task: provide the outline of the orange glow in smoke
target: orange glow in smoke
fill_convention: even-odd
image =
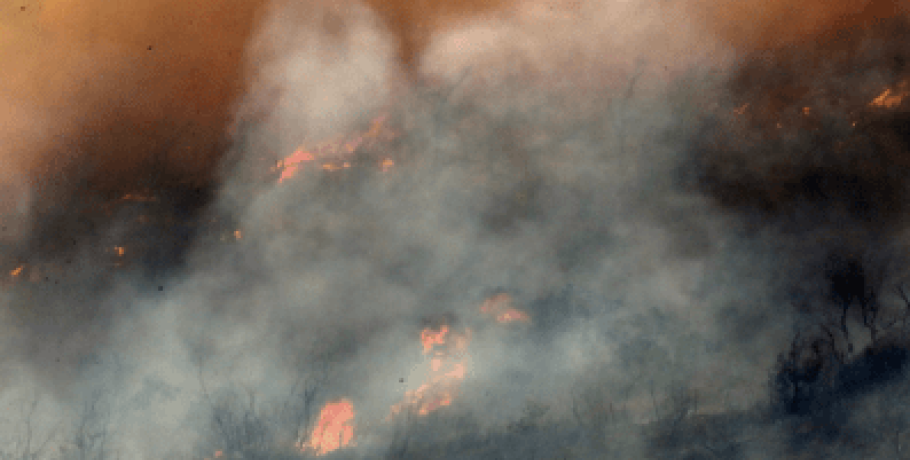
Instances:
[[[889,109],[899,106],[902,102],[904,97],[910,94],[910,82],[905,81],[900,84],[894,89],[887,88],[878,96],[869,103],[869,106]]]
[[[485,314],[491,315],[500,323],[508,323],[517,322],[530,323],[530,316],[526,313],[514,307],[512,297],[508,294],[502,293],[491,296],[484,301],[480,308],[481,312]]]
[[[326,171],[336,171],[351,167],[351,162],[338,160],[343,157],[349,156],[366,143],[377,140],[387,140],[394,137],[395,133],[390,130],[386,123],[388,116],[383,114],[373,119],[368,131],[354,136],[348,139],[338,139],[328,142],[324,142],[310,149],[301,146],[292,154],[277,163],[276,168],[281,171],[279,179],[280,183],[295,176],[305,163],[322,160],[321,168]],[[391,159],[385,158],[378,166],[385,172],[395,164]]]
[[[351,444],[354,436],[354,407],[352,402],[346,398],[337,401],[328,403],[321,410],[318,422],[308,442],[301,446],[301,450],[311,451],[317,456],[326,454]]]
[[[24,267],[24,265],[21,265],[19,266],[10,272],[11,277],[15,277],[19,275],[22,271]]]
[[[278,167],[283,169],[279,179],[279,183],[295,175],[299,168],[299,164],[305,162],[313,161],[315,158],[313,154],[299,147],[294,153],[278,163]]]
[[[436,345],[440,345],[444,344],[449,330],[447,325],[443,325],[437,332],[429,328],[425,328],[421,333],[421,341],[423,346],[424,354],[428,353]]]
[[[420,336],[424,355],[429,355],[429,379],[415,390],[407,391],[402,402],[395,405],[391,408],[390,418],[406,411],[424,416],[442,407],[450,406],[457,395],[459,386],[466,376],[468,356],[466,350],[471,338],[471,329],[465,329],[463,333],[453,332],[448,325],[443,324],[437,328],[423,328]]]

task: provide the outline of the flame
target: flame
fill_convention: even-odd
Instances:
[[[389,158],[384,158],[380,164],[380,167],[383,172],[385,172],[389,170],[395,164],[393,160]]]
[[[457,398],[461,384],[467,375],[470,356],[467,352],[472,336],[472,330],[465,327],[461,332],[446,323],[421,329],[419,337],[422,353],[427,358],[428,374],[426,381],[413,390],[406,391],[402,401],[392,406],[385,420],[390,421],[396,416],[403,413],[425,416],[441,408],[451,406]],[[320,456],[350,445],[354,436],[354,407],[352,402],[345,398],[326,404],[321,411],[317,425],[306,442],[298,442],[300,450]],[[530,316],[513,306],[513,299],[509,294],[501,293],[487,298],[480,307],[482,313],[492,315],[498,323],[530,322]]]
[[[301,146],[291,155],[277,162],[275,169],[281,171],[279,179],[280,183],[295,176],[304,163],[314,161],[318,159],[336,159],[341,156],[347,156],[352,154],[359,148],[370,140],[386,139],[394,137],[394,133],[388,129],[387,124],[388,115],[382,114],[372,120],[370,127],[366,132],[353,136],[348,139],[343,138],[321,143],[311,150]],[[324,171],[336,171],[351,167],[351,163],[347,161],[326,161],[321,166]],[[395,163],[387,158],[380,163],[380,167],[384,172]]]
[[[426,382],[413,391],[407,391],[402,402],[393,406],[389,418],[407,410],[420,415],[426,415],[438,409],[452,404],[457,395],[460,384],[466,377],[469,356],[467,350],[473,332],[467,328],[461,333],[457,333],[446,323],[435,328],[428,327],[421,330],[420,339],[424,355],[428,356],[429,372],[430,376]],[[508,294],[503,293],[494,295],[485,300],[480,308],[482,313],[492,315],[498,323],[530,322],[530,315],[514,307],[512,297]]]
[[[239,230],[235,230],[233,234],[234,234],[235,239],[239,240],[242,238],[242,234],[241,230],[237,229]]]
[[[299,168],[300,163],[307,162],[315,160],[315,156],[311,152],[307,151],[302,148],[298,148],[295,152],[283,160],[279,161],[277,167],[283,170],[279,178],[279,183],[294,176]]]
[[[445,338],[449,331],[448,326],[444,325],[436,332],[429,328],[425,328],[421,333],[421,341],[423,345],[424,354],[428,353],[432,349],[434,345],[441,345],[445,343]]]
[[[125,247],[121,246],[115,246],[113,249],[115,253],[119,256],[123,256],[125,253]]]
[[[900,84],[897,89],[893,90],[889,88],[885,89],[881,94],[872,100],[869,104],[870,107],[891,108],[898,106],[902,103],[904,97],[910,94],[910,89],[907,88],[907,82]]]
[[[344,447],[348,446],[352,443],[354,434],[354,418],[355,414],[353,403],[346,398],[326,404],[321,411],[317,425],[310,437],[310,441],[300,446],[301,450],[312,450],[315,455],[320,456]]]
[[[744,114],[748,108],[750,104],[746,103],[741,106],[733,110],[734,114],[740,115]]]
[[[459,386],[466,376],[467,368],[467,356],[465,352],[470,341],[472,332],[468,328],[462,333],[453,332],[448,325],[444,324],[436,328],[424,328],[421,332],[420,337],[424,355],[429,356],[429,363],[430,375],[427,381],[414,390],[406,391],[402,402],[392,406],[388,420],[406,410],[421,416],[426,415],[442,407],[450,406],[457,395]]]
[[[482,313],[492,315],[498,323],[506,323],[519,322],[530,323],[530,316],[526,313],[514,307],[512,298],[509,294],[501,293],[492,296],[485,300],[480,308]]]
[[[17,277],[22,271],[24,267],[24,265],[21,265],[14,269],[15,270],[10,271],[10,275],[13,277]]]

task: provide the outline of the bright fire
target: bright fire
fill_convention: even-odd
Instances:
[[[469,327],[459,331],[450,324],[444,323],[423,328],[420,333],[421,346],[428,365],[428,377],[418,388],[406,392],[402,401],[392,406],[386,422],[403,413],[424,416],[441,408],[452,405],[458,394],[460,385],[467,375],[470,358],[467,351],[472,337],[472,331]],[[326,404],[321,412],[318,423],[307,442],[298,444],[301,450],[323,455],[351,444],[354,436],[354,405],[348,398]],[[514,307],[512,297],[504,293],[494,295],[485,300],[480,308],[482,313],[490,315],[499,323],[530,322],[530,315]]]
[[[482,313],[491,315],[500,323],[507,323],[518,322],[529,323],[530,319],[529,315],[513,306],[513,298],[508,294],[502,293],[491,296],[483,302],[480,308]]]
[[[311,451],[317,456],[326,454],[351,444],[354,436],[354,407],[352,402],[346,398],[326,404],[321,411],[317,425],[313,431],[308,442],[300,446],[301,450]]]
[[[393,137],[394,133],[388,129],[386,122],[388,115],[380,115],[373,120],[368,131],[354,136],[349,139],[342,139],[323,143],[311,150],[301,146],[292,154],[277,163],[276,168],[281,171],[279,183],[294,177],[303,165],[308,162],[313,162],[318,159],[323,160],[322,169],[328,171],[336,171],[351,167],[350,161],[338,161],[339,157],[349,156],[360,147],[371,140],[386,139]],[[379,166],[385,172],[395,164],[391,159],[387,158],[382,160]]]
[[[423,348],[423,354],[429,357],[430,374],[428,380],[416,389],[405,393],[404,401],[392,407],[390,417],[399,414],[404,410],[421,415],[425,415],[442,407],[451,405],[457,393],[459,384],[465,377],[467,369],[467,359],[466,350],[471,338],[471,330],[467,329],[462,333],[455,333],[448,325],[444,324],[436,328],[426,327],[421,332],[421,341]]]
[[[887,88],[878,96],[869,103],[870,106],[891,109],[901,104],[905,96],[910,95],[910,82],[905,81],[901,83],[894,89]]]
[[[300,163],[305,162],[313,161],[315,158],[313,154],[299,147],[294,153],[278,163],[277,167],[283,170],[279,179],[279,183],[295,175],[299,168]]]

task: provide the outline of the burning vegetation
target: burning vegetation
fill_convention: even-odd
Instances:
[[[317,165],[321,164],[321,168],[326,171],[335,171],[350,168],[356,152],[362,148],[366,149],[375,148],[377,143],[394,139],[396,133],[388,127],[388,115],[379,115],[372,120],[369,130],[346,139],[339,139],[334,141],[321,143],[311,150],[301,146],[293,153],[277,163],[274,171],[280,171],[279,183],[291,178],[297,173],[299,169],[311,163]],[[385,171],[395,163],[389,158],[375,159],[379,168]]]
[[[321,410],[315,427],[307,443],[300,443],[300,448],[305,452],[312,452],[318,456],[352,445],[354,438],[354,407],[351,401],[346,399],[327,403]]]
[[[422,417],[449,406],[457,399],[459,387],[469,373],[470,359],[470,345],[473,332],[469,327],[456,328],[453,315],[443,315],[430,321],[421,331],[419,337],[426,369],[424,381],[415,389],[405,391],[403,400],[393,405],[383,423],[395,423],[402,417]],[[302,451],[322,455],[346,447],[352,446],[355,441],[354,432],[355,427],[354,404],[350,399],[343,398],[325,404],[321,410],[316,426],[305,441],[299,441],[298,446]],[[501,324],[513,321],[529,321],[529,315],[511,305],[511,296],[501,292],[483,301],[482,312],[487,313],[491,312],[492,305],[500,305],[495,310],[501,312],[492,318]]]
[[[30,233],[0,247],[0,346],[22,351],[0,368],[1,384],[34,378],[64,406],[103,381],[69,426],[41,431],[39,403],[23,405],[22,423],[0,431],[0,459],[175,458],[185,448],[211,459],[326,458],[758,458],[797,455],[833,458],[837,448],[859,458],[900,458],[910,437],[910,386],[905,374],[910,355],[907,236],[910,165],[910,18],[861,11],[836,30],[815,30],[852,7],[811,4],[793,37],[767,38],[779,26],[747,27],[733,47],[738,59],[717,81],[699,74],[673,81],[667,66],[640,61],[632,71],[562,70],[564,60],[584,59],[588,40],[576,50],[502,52],[502,64],[470,53],[470,40],[533,42],[520,25],[530,17],[559,32],[553,42],[578,40],[584,16],[611,16],[593,6],[549,4],[511,11],[498,32],[461,25],[431,33],[420,28],[459,22],[464,9],[490,13],[490,6],[470,1],[441,7],[432,20],[415,18],[427,5],[373,4],[377,18],[330,4],[316,15],[299,5],[279,5],[248,53],[257,67],[228,136],[222,133],[226,109],[201,85],[205,60],[172,76],[194,84],[170,95],[201,94],[169,124],[158,88],[140,102],[158,110],[150,121],[117,99],[82,105],[99,113],[69,131],[72,151],[41,167],[34,191],[7,202],[28,207]],[[205,381],[244,388],[248,403],[211,399]],[[142,43],[143,53],[170,52],[175,62],[200,52]],[[640,32],[594,23],[612,34],[607,51]],[[131,61],[140,74],[167,67],[155,59]],[[577,82],[607,93],[564,96]],[[226,76],[216,93],[237,94],[235,77]],[[218,8],[206,8],[191,21],[210,21]],[[323,135],[335,123],[350,129],[333,137]],[[664,17],[646,7],[630,17]],[[202,416],[212,433],[193,433]],[[186,121],[209,109],[200,126]],[[632,60],[617,51],[617,69]],[[736,406],[729,394],[749,394]],[[121,148],[129,162],[113,162]]]
[[[819,41],[758,54],[737,71],[729,86],[733,109],[712,116],[690,149],[696,160],[691,166],[698,169],[697,186],[723,205],[738,209],[751,208],[763,213],[766,218],[837,220],[842,217],[849,220],[851,226],[888,225],[902,219],[906,194],[907,152],[910,139],[907,132],[909,99],[905,97],[910,76],[910,55],[905,44],[910,40],[910,27],[904,17],[877,21],[873,27],[844,29],[831,36],[823,36]]]

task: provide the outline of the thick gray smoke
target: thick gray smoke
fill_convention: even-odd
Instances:
[[[182,92],[154,91],[143,101],[170,103],[153,117],[152,148],[127,129],[97,145],[80,140],[80,149],[120,141],[137,149],[120,171],[138,171],[155,152],[225,146],[217,129],[229,132],[230,148],[201,156],[174,176],[205,174],[204,185],[174,179],[178,191],[215,197],[197,220],[224,226],[221,238],[191,238],[173,225],[173,239],[194,242],[179,266],[149,275],[101,267],[95,242],[67,250],[62,275],[3,288],[2,399],[14,409],[4,436],[12,444],[27,432],[58,447],[41,454],[62,459],[90,432],[110,435],[99,450],[129,458],[208,457],[235,449],[228,441],[271,442],[287,451],[313,424],[323,403],[345,397],[355,405],[356,447],[340,453],[379,459],[394,442],[398,420],[385,421],[392,407],[427,381],[431,363],[422,352],[421,331],[428,326],[472,331],[466,354],[467,370],[449,409],[478,433],[498,433],[527,422],[535,407],[549,408],[534,422],[565,426],[577,422],[579,394],[590,404],[606,397],[642,424],[665,416],[659,410],[677,387],[696,390],[701,414],[717,413],[764,404],[768,371],[789,342],[797,314],[790,297],[808,286],[793,281],[828,254],[821,243],[804,260],[799,240],[780,237],[791,229],[843,239],[834,222],[824,221],[820,230],[789,215],[793,201],[819,209],[848,200],[837,194],[829,201],[777,194],[774,174],[743,181],[723,167],[760,162],[749,144],[713,142],[737,127],[704,115],[734,109],[753,96],[736,85],[759,71],[736,62],[755,47],[701,31],[702,5],[659,2],[529,2],[483,7],[440,7],[428,33],[404,20],[414,14],[405,7],[278,2],[265,9],[240,58],[212,58],[234,76],[217,92],[191,105],[232,112],[232,122],[204,124],[205,141],[160,120],[196,120],[178,109]],[[29,228],[84,228],[72,223],[55,227],[34,208],[75,187],[84,174],[42,196],[22,175],[0,173],[0,209],[18,250]],[[279,182],[275,166],[298,149],[367,132],[378,117],[384,118],[382,139],[300,163],[296,176]],[[16,130],[39,130],[50,102],[39,94],[17,101],[0,141]],[[500,325],[480,309],[495,294],[506,294],[530,320]],[[136,229],[137,216],[113,214],[100,231],[137,246],[149,235]],[[0,158],[22,171],[41,170],[0,146]],[[35,151],[60,150],[39,133],[23,136]],[[646,456],[644,437],[633,436],[624,457]],[[849,236],[872,226],[847,213]],[[435,437],[464,433],[441,418]],[[83,133],[120,124],[105,121],[65,131]],[[417,433],[440,420],[428,416],[411,428]],[[111,102],[88,92],[99,114]],[[200,2],[174,16],[212,9]],[[148,121],[148,112],[136,109],[129,122]],[[310,389],[315,395],[308,406],[295,406]],[[727,191],[742,183],[744,193],[732,199]],[[180,164],[173,153],[164,164]]]

